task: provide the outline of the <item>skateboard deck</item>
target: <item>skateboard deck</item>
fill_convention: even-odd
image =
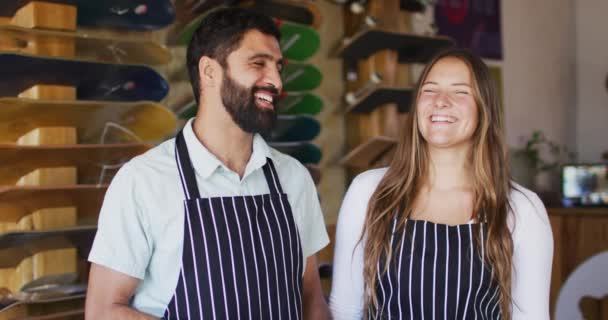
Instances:
[[[178,20],[189,20],[190,17],[199,15],[220,6],[239,6],[244,7],[252,11],[257,12],[273,17],[309,26],[318,29],[322,21],[321,10],[317,7],[313,1],[277,0],[259,0],[255,1],[239,0],[197,0],[193,1],[179,1],[176,3],[178,14]]]
[[[101,1],[79,0],[43,0],[47,2],[71,5],[77,7],[77,25],[85,27],[95,27],[114,28],[137,31],[143,31],[160,29],[169,25],[175,20],[175,10],[171,0],[107,0]],[[12,0],[4,2],[0,9],[0,17],[13,17],[17,10],[34,0]]]
[[[315,145],[309,142],[270,142],[269,145],[274,148],[280,152],[291,156],[299,161],[304,164],[317,164],[321,161],[322,154],[321,150]]]
[[[277,23],[280,29],[281,34],[280,47],[285,58],[297,61],[303,61],[311,57],[319,50],[321,41],[318,33],[312,28],[307,26],[289,22],[282,20],[278,20]]]
[[[156,141],[173,134],[176,128],[176,119],[173,113],[159,104],[145,101],[128,103],[97,101],[41,101],[32,99],[0,98],[0,143],[14,143],[22,136],[34,129],[40,127],[76,127],[80,143],[100,143],[105,140],[110,142],[139,141]],[[125,129],[116,129],[108,126],[109,122]]]
[[[300,63],[287,63],[284,67],[281,73],[281,77],[283,84],[283,90],[288,91],[310,91],[316,89],[321,83],[322,79],[322,75],[319,69],[310,64]]]
[[[13,297],[22,300],[28,299],[22,293],[38,296],[69,292],[75,287],[82,287],[75,283],[81,273],[86,273],[84,266],[94,238],[97,228],[96,226],[88,226],[42,231],[31,231],[7,233],[0,236],[0,271],[3,275],[2,281]],[[62,260],[50,261],[53,257]],[[75,292],[83,292],[81,288]]]
[[[19,178],[38,168],[73,167],[77,167],[78,178],[79,184],[97,184],[108,183],[107,179],[125,162],[149,149],[150,145],[140,144],[89,145],[61,145],[27,146],[11,145],[5,144],[0,146],[0,163],[4,164],[0,168],[0,185],[15,185]]]
[[[437,36],[431,37],[390,31],[371,28],[357,33],[351,38],[346,38],[338,50],[338,55],[347,60],[359,60],[367,58],[378,51],[387,49],[398,51],[398,59],[400,63],[425,63],[437,52],[443,49],[454,45],[453,41],[447,37]]]
[[[412,88],[403,88],[380,85],[369,90],[360,96],[356,97],[348,106],[347,111],[349,112],[368,113],[374,111],[376,108],[389,103],[396,103],[398,107],[399,112],[404,113],[408,112],[411,106],[413,95]]]
[[[84,315],[85,294],[81,293],[69,295],[59,293],[54,296],[51,294],[23,294],[19,293],[14,297],[10,296],[3,299],[0,294],[0,320],[32,319],[36,319],[40,320],[45,319],[83,319]],[[37,316],[45,316],[44,318],[36,317]]]
[[[397,144],[397,140],[393,138],[384,136],[375,136],[366,142],[358,146],[349,152],[340,162],[342,165],[353,168],[372,168],[380,161],[389,156],[395,151]]]
[[[318,96],[312,93],[308,92],[296,92],[292,93],[288,92],[284,92],[281,98],[277,104],[277,107],[279,114],[285,114],[294,115],[298,114],[317,115],[323,108],[324,103],[322,99]]]
[[[140,65],[130,65],[112,64],[82,60],[73,60],[7,53],[0,53],[0,63],[3,67],[0,73],[0,80],[3,84],[0,88],[0,97],[14,97],[36,84],[73,86],[77,88],[77,99],[82,100],[127,101],[136,101],[145,100],[160,101],[167,94],[169,87],[165,79],[151,68]]]
[[[311,26],[316,29],[318,29],[322,22],[322,18],[321,11],[313,1],[307,0],[303,1],[289,0],[259,0],[255,1],[244,2],[243,6],[255,12],[258,12],[276,18],[293,22],[304,25]]]
[[[27,54],[32,54],[32,43],[74,43],[74,57],[62,55],[56,52],[52,53],[53,57],[72,58],[111,63],[158,65],[166,64],[171,60],[171,55],[168,49],[152,41],[123,40],[118,38],[112,38],[78,32],[51,31],[47,30],[25,28],[0,24],[0,51]]]
[[[319,133],[321,129],[318,121],[314,117],[303,115],[294,116],[296,115],[279,115],[276,126],[266,138],[267,141],[280,142],[296,142],[313,140]]]
[[[44,251],[69,248],[77,248],[80,257],[85,258],[88,256],[97,228],[96,226],[88,226],[84,227],[79,227],[46,231],[33,231],[6,233],[0,236],[0,268],[9,268],[14,267],[25,258]]]
[[[107,185],[75,185],[73,186],[49,186],[5,187],[0,189],[0,212],[2,212],[0,219],[0,225],[3,223],[15,223],[36,211],[43,209],[67,207],[75,207],[77,211],[77,225],[96,225],[98,216],[105,193],[107,189]]]

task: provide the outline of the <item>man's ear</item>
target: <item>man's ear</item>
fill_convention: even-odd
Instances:
[[[200,81],[202,86],[211,87],[215,86],[217,82],[219,77],[218,68],[218,64],[212,59],[204,55],[199,61],[199,73]]]

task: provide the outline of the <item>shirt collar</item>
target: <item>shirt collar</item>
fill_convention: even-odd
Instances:
[[[194,133],[193,128],[193,118],[186,123],[183,129],[184,137],[188,151],[194,169],[204,180],[210,176],[220,167],[230,170],[200,142]],[[266,159],[269,158],[276,162],[276,160],[270,148],[263,138],[258,133],[253,136],[252,154],[246,166],[245,172],[243,179],[256,170],[262,167],[266,164]]]

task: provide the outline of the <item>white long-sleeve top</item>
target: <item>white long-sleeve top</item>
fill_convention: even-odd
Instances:
[[[512,276],[512,320],[530,319],[537,320],[549,319],[549,295],[553,249],[552,233],[545,207],[535,193],[516,184],[516,190],[512,190],[510,194],[511,214],[508,220],[513,239]],[[348,190],[342,204],[338,218],[334,254],[332,285],[330,300],[330,308],[334,319],[361,319],[363,315],[364,301],[364,287],[363,274],[364,258],[364,240],[359,242],[364,223],[369,200],[387,170],[383,168],[366,171],[355,178]]]

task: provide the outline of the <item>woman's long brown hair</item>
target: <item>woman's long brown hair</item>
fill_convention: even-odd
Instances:
[[[389,240],[392,220],[397,217],[397,229],[404,226],[412,211],[412,206],[420,189],[427,181],[429,174],[429,160],[428,147],[419,130],[417,123],[417,102],[422,84],[437,61],[449,57],[461,60],[468,66],[472,76],[474,97],[478,108],[479,122],[472,138],[472,146],[470,154],[473,181],[475,218],[486,223],[487,236],[485,244],[486,251],[485,260],[493,269],[493,276],[500,286],[500,304],[503,319],[510,319],[512,253],[513,249],[512,239],[507,223],[507,217],[510,208],[508,198],[511,189],[510,174],[504,137],[503,111],[498,98],[497,90],[487,67],[482,60],[469,52],[461,49],[449,49],[436,55],[426,66],[415,89],[416,94],[412,106],[412,115],[406,118],[401,137],[394,157],[385,175],[372,195],[368,205],[366,219],[361,239],[365,238],[364,271],[366,310],[379,307],[375,294],[378,272],[385,274],[390,265],[392,254]],[[378,270],[379,260],[385,257],[384,270]]]

